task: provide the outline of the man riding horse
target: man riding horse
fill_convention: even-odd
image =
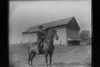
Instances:
[[[46,61],[46,66],[48,67],[48,59],[49,57],[49,61],[50,67],[52,67],[52,57],[54,49],[54,45],[53,42],[54,44],[54,39],[58,40],[59,38],[57,34],[57,33],[56,29],[52,28],[51,29],[49,28],[45,28],[47,29],[43,30],[43,26],[41,26],[39,27],[40,31],[38,32],[37,33],[38,39],[37,37],[37,42],[33,43],[30,48],[30,51],[28,61],[28,65],[30,65],[28,66],[33,65],[32,61],[34,57],[38,54],[44,54],[45,56],[45,61],[46,59],[45,63]],[[37,45],[36,47],[34,46]],[[40,47],[41,46],[43,47]]]
[[[43,30],[43,26],[39,26],[39,30],[41,31],[37,32],[37,38],[38,36],[37,41],[37,54],[39,54],[40,45],[41,46],[42,46],[44,38],[45,38],[45,34]]]

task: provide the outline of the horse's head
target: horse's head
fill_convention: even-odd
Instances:
[[[49,30],[50,34],[51,36],[52,34],[53,40],[55,38],[57,40],[60,38],[58,37],[56,29],[53,28]]]

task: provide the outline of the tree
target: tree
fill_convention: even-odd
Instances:
[[[82,30],[80,33],[80,37],[82,41],[82,42],[86,43],[87,40],[90,39],[90,31],[88,30]]]

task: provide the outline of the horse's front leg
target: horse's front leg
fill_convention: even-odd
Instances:
[[[28,65],[30,66],[31,57],[32,53],[30,53],[28,59]]]
[[[48,67],[48,54],[46,52],[45,56],[46,66]]]
[[[34,65],[32,63],[33,59],[36,55],[36,52],[32,52],[34,51],[30,52],[32,53],[31,58],[31,65]]]
[[[53,54],[52,53],[50,54],[49,55],[50,67],[52,67],[52,56]]]

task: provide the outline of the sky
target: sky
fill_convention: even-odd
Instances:
[[[23,32],[27,29],[32,26],[38,25],[44,23],[46,23],[57,20],[67,18],[74,16],[82,31],[83,29],[92,31],[91,30],[91,1],[10,1],[9,4],[9,8],[10,6],[9,11],[10,11],[9,14],[9,25],[10,29],[9,34],[9,43],[11,44],[20,43],[22,40],[22,32]]]

